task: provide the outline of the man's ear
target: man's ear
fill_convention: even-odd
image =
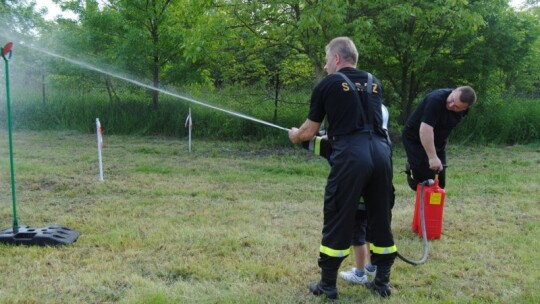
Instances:
[[[336,53],[335,52],[334,57],[336,64],[340,62],[341,59],[338,53]]]

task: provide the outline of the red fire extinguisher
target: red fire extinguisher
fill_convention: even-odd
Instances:
[[[416,233],[422,238],[422,228],[421,224],[422,208],[423,211],[427,240],[439,239],[441,237],[443,217],[444,200],[445,196],[445,190],[439,187],[439,181],[436,175],[435,180],[431,180],[418,184],[416,194],[416,199],[415,208],[412,225],[412,231]]]

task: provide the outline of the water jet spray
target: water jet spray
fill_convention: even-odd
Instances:
[[[105,70],[89,64],[54,53],[30,45],[20,44],[37,51],[41,52],[50,56],[62,59],[76,65],[119,79],[123,80],[130,83],[171,96],[196,104],[226,113],[230,115],[242,118],[282,130],[289,131],[290,129],[259,119],[237,112],[221,108],[184,96],[150,85]]]

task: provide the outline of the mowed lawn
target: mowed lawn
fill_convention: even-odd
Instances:
[[[59,224],[81,232],[79,239],[71,245],[55,247],[15,246],[0,244],[0,303],[322,303],[326,301],[307,294],[307,283],[320,279],[317,260],[321,234],[323,189],[328,171],[327,162],[295,146],[252,142],[200,141],[194,138],[192,154],[188,153],[187,138],[104,136],[104,182],[99,182],[96,135],[71,132],[21,132],[14,132],[14,153],[19,224],[37,227]],[[393,296],[383,303],[536,303],[540,302],[540,161],[540,145],[532,144],[525,146],[450,146],[442,239],[429,242],[429,258],[425,265],[413,266],[397,260],[392,273]],[[406,157],[398,144],[394,152],[396,202],[393,212],[394,237],[400,253],[417,260],[422,256],[422,240],[410,231],[415,193],[408,188],[403,172]],[[7,131],[0,134],[0,230],[12,226],[12,204]],[[381,299],[363,288],[338,280],[340,298],[337,303],[381,303]],[[341,266],[347,271],[353,264],[349,257]]]

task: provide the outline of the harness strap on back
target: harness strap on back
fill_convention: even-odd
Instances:
[[[352,81],[344,74],[340,72],[334,72],[338,75],[345,79],[349,86],[354,92],[357,100],[363,110],[361,112],[364,125],[364,131],[373,131],[373,125],[372,121],[368,121],[366,117],[366,111],[369,112],[369,103],[366,99],[366,102],[363,102],[358,93],[356,85],[352,83]],[[368,72],[368,86],[367,88],[368,96],[372,94],[373,77],[371,73]]]
[[[366,108],[367,114],[369,121],[369,125],[370,123],[372,130],[373,128],[374,122],[373,115],[373,111],[370,111],[370,107],[369,109],[370,104],[369,100],[370,98],[373,94],[373,76],[371,73],[367,72],[368,80],[367,85],[366,104],[367,102]]]
[[[373,92],[373,77],[371,73],[367,72],[368,77],[367,88],[367,92],[368,94],[372,94]]]

